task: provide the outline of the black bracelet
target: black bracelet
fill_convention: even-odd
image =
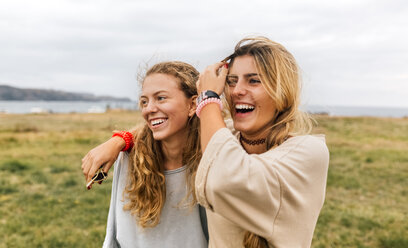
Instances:
[[[197,99],[197,105],[198,107],[199,103],[206,99],[211,98],[215,98],[220,99],[220,96],[215,92],[210,90],[206,90],[206,91],[201,92]]]

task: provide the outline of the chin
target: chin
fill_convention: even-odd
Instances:
[[[237,131],[241,132],[245,132],[247,128],[246,127],[245,123],[235,122],[235,119],[234,121],[234,129]]]
[[[239,123],[234,123],[234,128],[235,130],[247,135],[253,135],[258,133],[259,131],[254,124],[255,123],[247,122],[237,122]]]
[[[160,141],[166,138],[166,136],[162,134],[158,134],[153,132],[153,139],[159,141]]]

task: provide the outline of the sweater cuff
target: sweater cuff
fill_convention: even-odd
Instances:
[[[195,191],[198,203],[204,207],[212,210],[212,206],[208,201],[206,194],[206,187],[208,174],[212,165],[214,160],[216,159],[219,152],[222,146],[230,139],[235,139],[231,132],[228,128],[221,128],[212,136],[203,154],[197,170],[195,182]]]

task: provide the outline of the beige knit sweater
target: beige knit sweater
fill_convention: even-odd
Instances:
[[[265,238],[268,242],[270,247],[283,247],[287,248],[310,247],[314,230],[319,214],[324,202],[329,158],[329,154],[323,135],[317,136],[308,135],[292,137],[279,146],[262,154],[247,154],[231,131],[226,128],[222,128],[213,135],[204,153],[197,172],[196,181],[196,193],[200,204],[206,207],[210,235],[209,247],[243,247],[242,243],[245,231],[248,230]]]

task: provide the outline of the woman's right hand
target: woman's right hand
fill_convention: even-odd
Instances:
[[[82,170],[85,177],[87,184],[92,178],[98,169],[103,166],[103,170],[106,174],[109,171],[113,164],[116,160],[120,152],[125,146],[125,142],[123,138],[116,136],[101,144],[91,150],[86,154],[82,160]],[[89,189],[93,186],[91,185],[87,188]]]
[[[209,90],[213,91],[219,95],[223,93],[228,72],[228,64],[225,62],[219,62],[214,64],[207,67],[200,75],[199,79],[196,83],[197,88],[198,92],[199,93],[206,90]]]

